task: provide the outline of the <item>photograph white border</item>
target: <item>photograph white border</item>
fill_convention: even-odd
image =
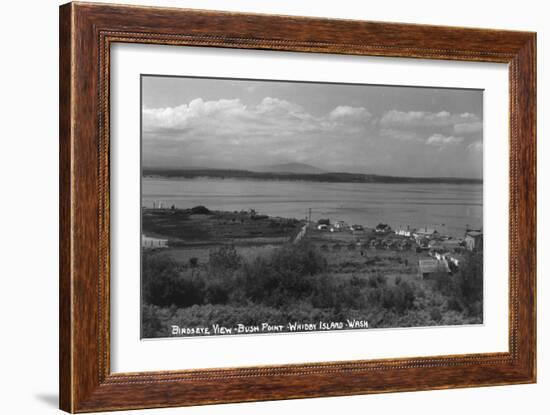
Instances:
[[[503,64],[299,53],[214,48],[126,44],[112,44],[111,49],[111,171],[111,369],[114,373],[144,371],[189,369],[385,358],[411,357],[508,351],[508,189],[509,185],[508,66]],[[484,223],[484,323],[480,325],[441,327],[319,332],[288,335],[221,336],[147,340],[140,340],[140,74],[147,74],[303,81],[466,88],[484,89],[483,131],[484,171],[483,203]]]

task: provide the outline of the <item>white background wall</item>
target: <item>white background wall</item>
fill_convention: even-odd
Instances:
[[[0,219],[0,257],[2,261],[0,295],[0,379],[1,387],[0,412],[8,414],[32,414],[55,413],[57,405],[58,359],[57,355],[58,259],[58,88],[58,0],[27,0],[6,2],[2,5],[0,85]],[[546,184],[550,178],[550,146],[547,140],[549,130],[548,105],[550,90],[544,80],[548,78],[550,30],[550,14],[544,1],[478,1],[464,0],[457,2],[396,0],[383,2],[280,0],[248,1],[244,0],[144,1],[133,0],[133,4],[164,5],[209,9],[421,23],[538,31],[538,127],[539,237],[538,242],[539,384],[529,385],[302,400],[147,411],[142,413],[175,414],[207,414],[354,413],[459,414],[492,412],[502,414],[532,413],[537,414],[549,413],[550,368],[548,330],[549,301],[542,300],[548,296],[549,284],[545,279],[550,269],[545,253],[550,251],[549,223],[550,199]]]

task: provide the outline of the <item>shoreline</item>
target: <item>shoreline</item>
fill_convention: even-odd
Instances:
[[[321,175],[312,175],[284,174],[266,175],[262,173],[248,175],[206,174],[195,173],[183,174],[151,174],[142,174],[142,179],[181,180],[244,180],[257,181],[290,182],[319,183],[380,184],[388,185],[397,184],[426,184],[457,185],[476,185],[483,186],[483,179],[465,178],[404,178],[389,176],[380,176],[374,179],[357,179],[353,180],[337,177],[328,177]]]

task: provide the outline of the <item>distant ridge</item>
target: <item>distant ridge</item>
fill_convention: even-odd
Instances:
[[[142,170],[142,176],[147,177],[194,178],[201,177],[224,178],[242,178],[266,180],[306,181],[317,182],[346,183],[436,183],[459,184],[482,184],[484,180],[473,178],[437,177],[404,177],[340,172],[310,173],[268,172],[261,172],[245,170],[227,169],[161,169],[144,167]]]
[[[290,163],[279,164],[266,166],[257,167],[250,169],[256,172],[271,173],[303,174],[318,174],[325,173],[325,171],[316,167],[303,163],[292,162]]]

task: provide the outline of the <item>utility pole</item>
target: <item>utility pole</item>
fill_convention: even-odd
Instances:
[[[310,207],[308,210],[308,222],[311,222],[311,214],[312,210]]]

